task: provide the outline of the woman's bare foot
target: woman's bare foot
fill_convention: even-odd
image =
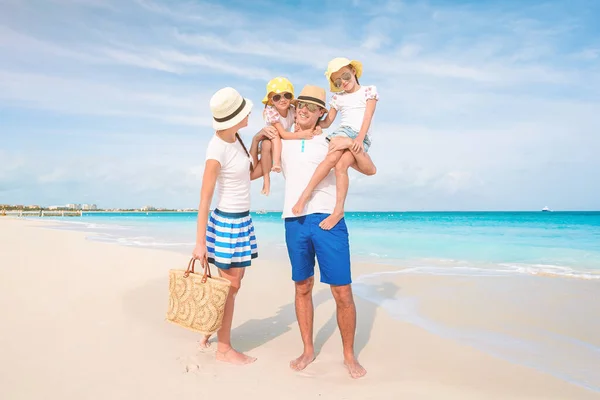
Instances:
[[[314,353],[306,354],[303,353],[301,356],[294,360],[290,361],[290,366],[293,370],[300,371],[304,369],[311,363],[315,360],[315,358]]]
[[[282,169],[280,165],[279,164],[275,164],[271,169],[272,172],[281,173]]]
[[[200,339],[199,346],[202,349],[206,349],[210,347],[211,346],[211,342],[210,344],[209,340],[211,336],[212,335],[205,335]]]
[[[339,212],[335,210],[334,211],[330,216],[329,216],[322,221],[319,225],[323,230],[330,230],[344,217],[344,213],[343,211]]]
[[[293,214],[297,216],[301,214],[304,210],[306,204],[310,198],[310,196],[308,196],[303,193],[300,197],[299,199],[292,209]]]
[[[357,379],[362,377],[366,375],[367,371],[362,367],[356,359],[357,358],[352,358],[352,359],[344,361],[344,364],[347,368],[352,378]]]
[[[216,360],[229,363],[236,365],[244,365],[252,363],[256,361],[256,358],[248,356],[233,349],[234,348],[230,348],[225,351],[221,351],[217,350],[216,355]]]
[[[262,194],[266,196],[269,196],[270,192],[270,180],[266,180],[266,178],[263,183],[263,187],[261,193]]]

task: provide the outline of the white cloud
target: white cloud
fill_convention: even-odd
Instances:
[[[172,88],[173,94],[150,92],[143,92],[124,86],[115,87],[105,84],[67,78],[30,74],[6,72],[0,71],[0,105],[18,104],[23,107],[50,110],[67,114],[107,116],[121,116],[152,119],[181,124],[210,126],[207,107],[199,107],[200,99],[205,99],[208,94],[194,93],[189,90],[184,90]]]
[[[52,200],[67,192],[94,195],[106,204],[111,201],[110,192],[122,194],[127,201],[138,198],[166,205],[176,197],[183,207],[196,205],[204,146],[212,132],[207,100],[218,87],[233,86],[256,102],[249,127],[242,132],[246,139],[262,126],[260,98],[266,81],[274,75],[287,74],[299,89],[306,83],[326,84],[323,72],[330,58],[342,55],[362,60],[366,69],[361,83],[378,85],[381,97],[373,127],[375,139],[371,154],[380,171],[374,178],[352,173],[349,208],[378,209],[517,207],[521,204],[536,207],[540,198],[557,197],[553,204],[592,204],[600,195],[575,178],[600,167],[593,149],[600,147],[598,89],[600,72],[593,62],[598,58],[598,43],[581,37],[579,46],[564,47],[577,32],[579,21],[567,15],[558,24],[542,17],[558,4],[483,7],[477,4],[447,6],[391,1],[355,2],[356,9],[314,13],[303,9],[281,23],[276,33],[256,14],[207,2],[143,0],[104,3],[97,0],[55,0],[42,19],[32,3],[0,1],[7,12],[0,16],[0,110],[16,110],[40,120],[37,127],[33,123],[0,128],[10,134],[0,171],[4,190],[12,187],[11,196],[45,192]],[[45,136],[66,139],[70,146],[51,155],[34,153],[45,165],[26,157],[23,136],[42,141]],[[256,208],[280,209],[283,181],[275,175],[272,197],[254,196]],[[80,123],[71,129],[45,125],[48,112],[66,122],[74,118]],[[44,192],[6,177],[24,175]],[[569,193],[552,193],[559,184],[570,185]],[[347,23],[360,16],[361,24]],[[103,4],[109,8],[93,15]],[[373,192],[381,194],[374,205]]]

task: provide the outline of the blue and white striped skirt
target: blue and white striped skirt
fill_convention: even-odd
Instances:
[[[251,260],[258,257],[258,251],[253,223],[249,211],[238,213],[231,213],[225,212],[215,209],[209,216],[207,227],[206,237],[208,257],[208,262],[222,269],[227,269],[235,267],[247,267],[251,265]]]

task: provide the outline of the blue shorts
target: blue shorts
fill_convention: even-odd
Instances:
[[[331,133],[327,135],[326,139],[329,141],[335,137],[349,137],[350,139],[354,139],[358,137],[358,132],[350,127],[346,126],[341,126]],[[366,135],[363,141],[364,149],[365,152],[368,152],[371,144],[371,141],[368,135]]]
[[[319,264],[321,282],[331,285],[346,285],[352,283],[351,276],[349,238],[347,227],[343,218],[330,230],[324,230],[318,226],[330,214],[317,213],[299,217],[285,218],[286,243],[292,268],[292,278],[296,283],[314,276],[315,256]]]

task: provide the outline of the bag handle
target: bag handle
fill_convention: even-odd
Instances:
[[[204,256],[202,260],[201,260],[204,271],[201,281],[201,283],[205,283],[207,280],[207,278],[212,278],[212,273],[211,275],[210,267],[208,261],[207,256]],[[186,278],[188,277],[190,273],[195,273],[195,265],[196,259],[192,257],[189,262],[186,270],[183,276]]]

